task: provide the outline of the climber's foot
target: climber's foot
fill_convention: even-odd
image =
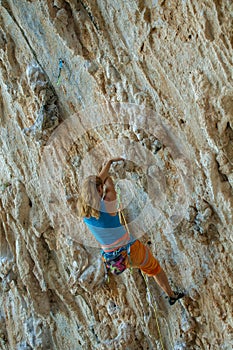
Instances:
[[[174,296],[173,297],[169,297],[168,300],[170,305],[174,305],[176,301],[184,297],[184,293],[182,292],[174,292]]]

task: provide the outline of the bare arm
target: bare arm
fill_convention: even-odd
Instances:
[[[105,182],[109,175],[109,171],[112,163],[120,161],[122,161],[125,159],[121,157],[116,157],[118,158],[113,158],[108,161],[107,162],[104,166],[100,172],[98,176],[102,179],[103,182]]]

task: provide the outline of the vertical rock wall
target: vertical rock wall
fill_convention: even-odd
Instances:
[[[65,0],[0,0],[0,109],[1,113],[0,144],[1,221],[0,228],[0,343],[3,350],[44,349],[162,349],[161,340],[165,349],[220,349],[227,350],[232,348],[232,252],[233,122],[232,51],[233,40],[232,23],[233,3],[229,0],[161,1]],[[188,296],[171,308],[153,280],[149,279],[150,295],[140,271],[126,272],[117,278],[111,277],[109,284],[103,283],[104,272],[98,249],[82,225],[76,221],[73,205],[79,193],[82,174],[99,170],[104,158],[125,153],[128,159],[124,167],[119,164],[112,169],[112,175],[124,188],[123,197],[130,216],[139,213],[144,202],[149,203],[143,224],[150,222],[141,238],[158,258],[170,278],[173,287],[184,289]],[[60,151],[66,147],[65,142],[75,136],[73,130],[80,135],[62,156]],[[58,173],[53,172],[52,161],[54,152],[56,157]],[[160,339],[152,303],[155,307],[161,333]],[[61,183],[54,181],[60,176]],[[169,217],[168,226],[163,224]]]

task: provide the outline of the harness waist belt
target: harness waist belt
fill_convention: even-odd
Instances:
[[[135,243],[136,239],[135,241],[131,242],[126,245],[125,245],[114,251],[110,252],[106,252],[102,250],[101,255],[102,253],[103,258],[107,261],[113,260],[118,257],[121,253],[123,251],[127,251],[127,254],[129,257],[130,253],[130,248],[133,243]]]

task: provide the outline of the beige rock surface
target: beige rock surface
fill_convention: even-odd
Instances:
[[[214,349],[231,350],[233,345],[232,291],[233,195],[233,48],[233,4],[231,0],[167,0],[125,1],[103,0],[52,0],[0,0],[0,112],[0,160],[1,206],[0,248],[0,348],[4,350],[49,349],[65,350],[92,349],[162,349],[152,303],[156,308],[164,349]],[[150,278],[148,282],[152,297],[148,292],[145,282],[139,270],[127,271],[116,278],[111,275],[109,284],[103,283],[104,269],[99,254],[98,246],[77,217],[73,205],[78,195],[84,175],[97,172],[105,157],[123,155],[127,160],[124,165],[118,163],[112,169],[112,176],[118,181],[130,226],[152,250],[169,276],[173,287],[186,290],[187,296],[171,308],[163,294]]]

